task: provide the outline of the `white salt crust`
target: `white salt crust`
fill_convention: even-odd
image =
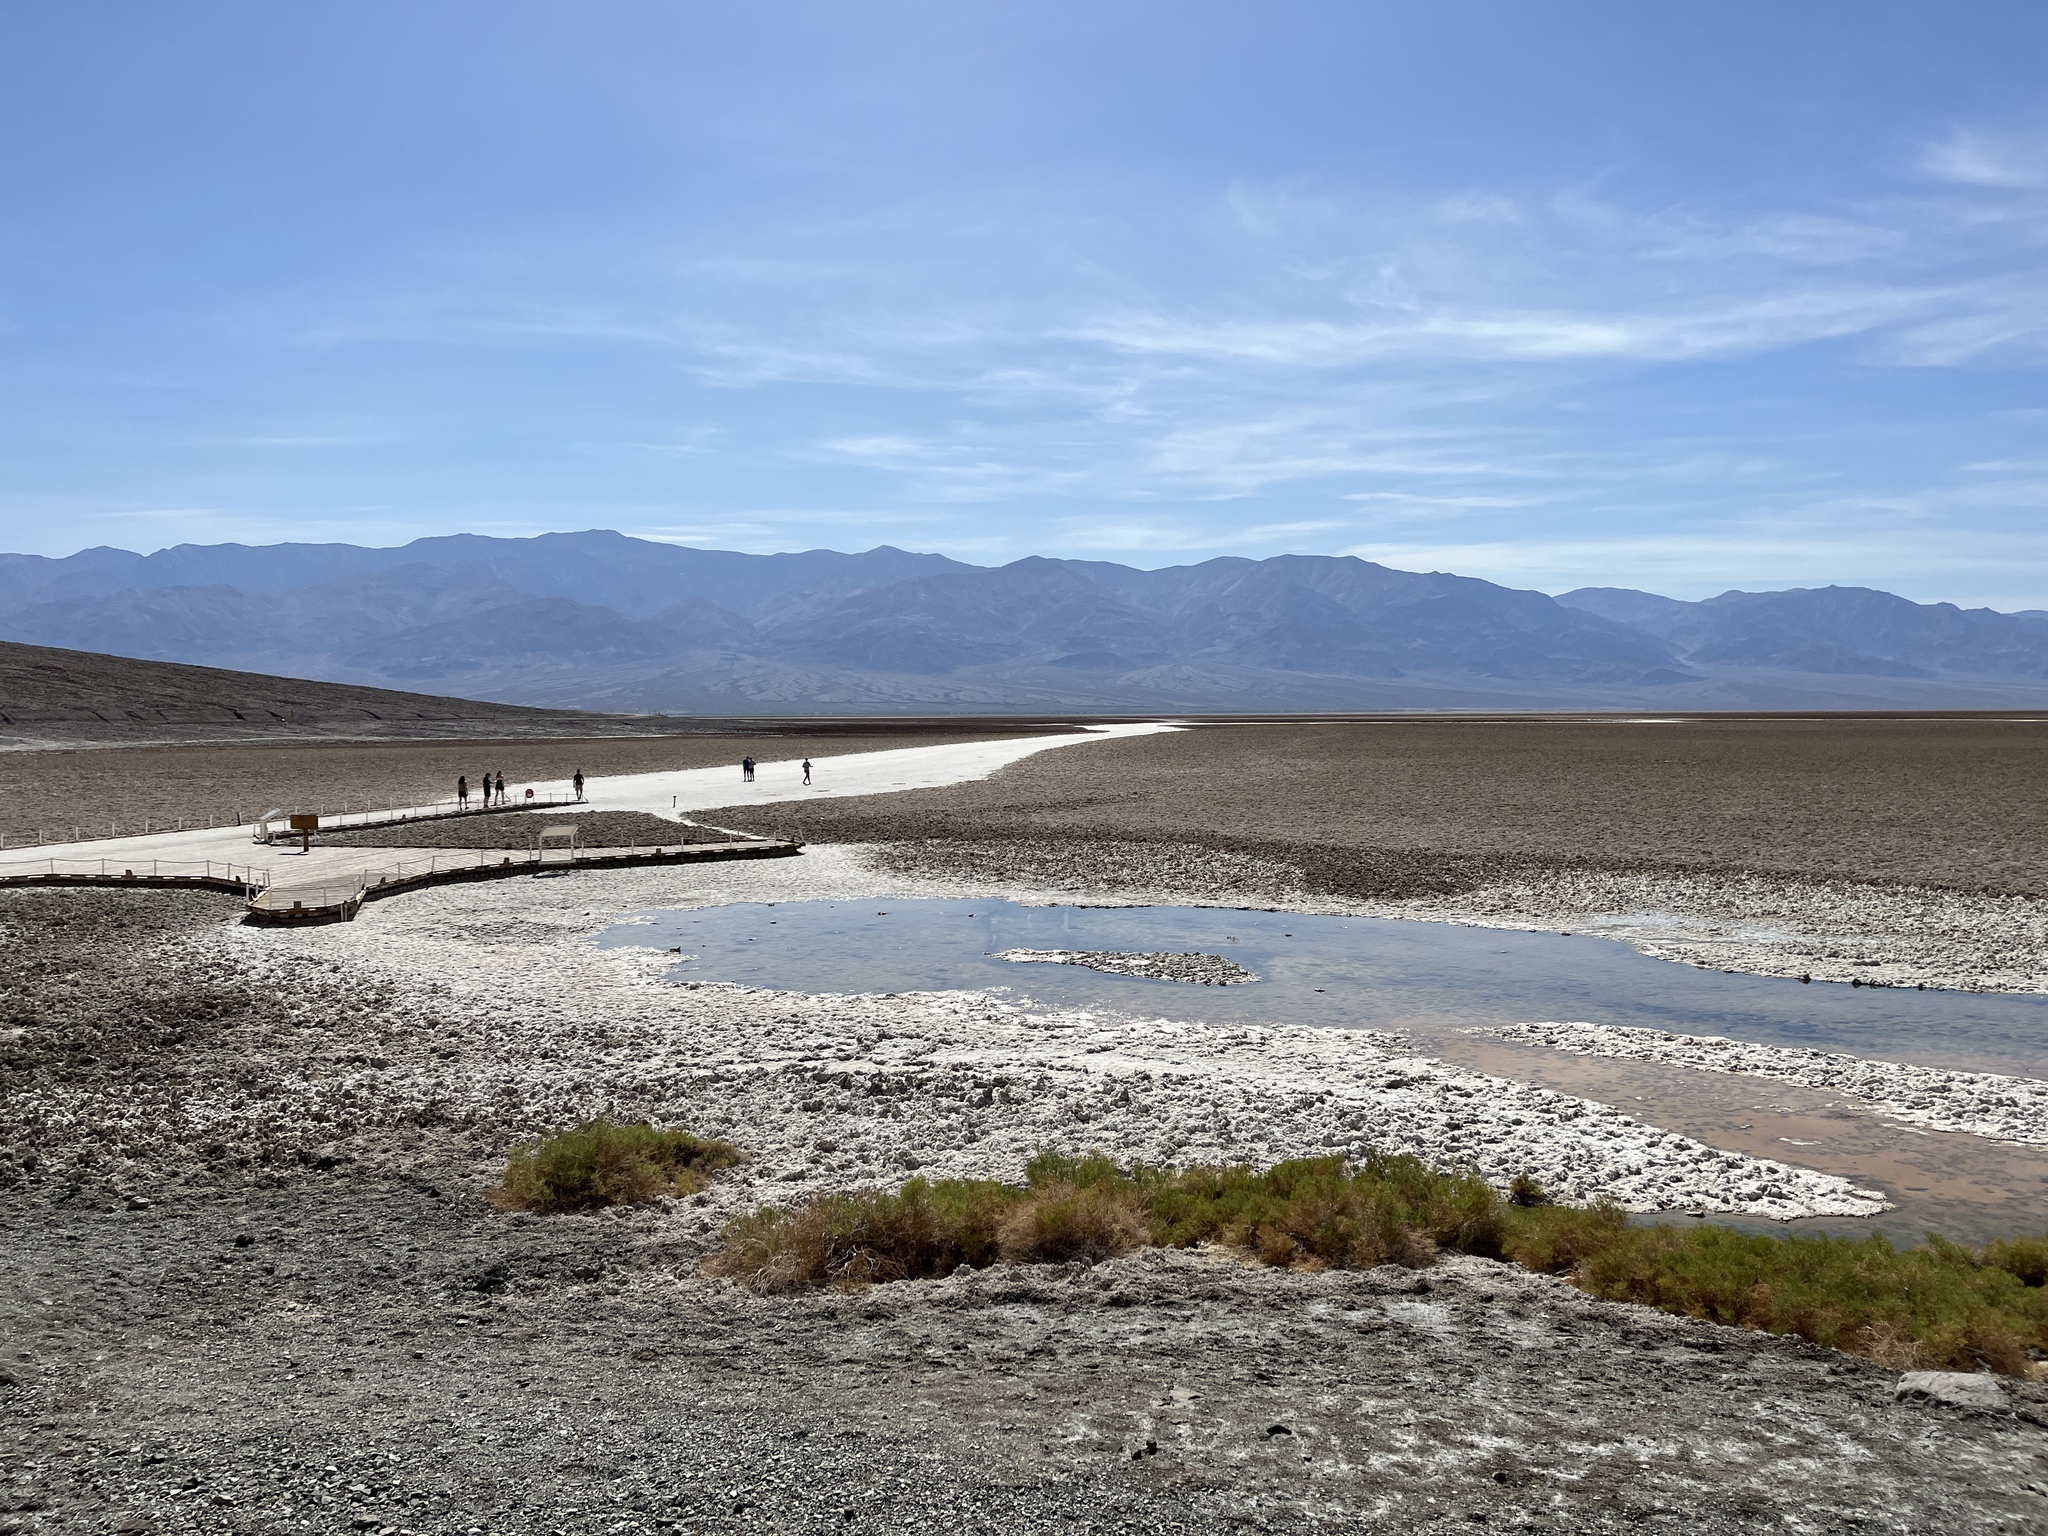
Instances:
[[[1579,1022],[1525,1022],[1510,1026],[1475,1028],[1465,1031],[1586,1056],[1629,1059],[1799,1084],[1852,1097],[1871,1112],[1930,1129],[1970,1134],[2018,1144],[2048,1145],[2048,1082],[2016,1076],[1956,1071],[1861,1058],[1813,1049],[1764,1046],[1726,1038]]]
[[[260,1098],[225,1080],[160,1101],[85,1094],[46,1095],[15,1106],[16,1124],[75,1137],[90,1124],[143,1160],[152,1147],[234,1136],[286,1155],[426,1113],[529,1135],[605,1111],[731,1136],[756,1154],[755,1164],[711,1195],[720,1205],[898,1179],[915,1166],[938,1176],[1014,1176],[1045,1145],[1162,1162],[1250,1161],[1377,1149],[1474,1167],[1498,1183],[1527,1172],[1565,1201],[1611,1197],[1632,1210],[1681,1209],[1771,1216],[1870,1215],[1887,1204],[1841,1177],[1716,1149],[1638,1121],[1611,1107],[1420,1057],[1397,1035],[1284,1026],[1218,1026],[1075,1009],[1035,1012],[1023,999],[971,992],[816,996],[669,980],[673,957],[650,947],[598,948],[591,937],[637,909],[773,900],[912,894],[846,849],[814,849],[797,861],[580,873],[425,891],[369,905],[352,924],[295,930],[226,927],[202,938],[286,998],[310,975],[389,990],[360,1061],[271,1066]]]
[[[1124,952],[1014,949],[998,952],[995,958],[1010,962],[1068,965],[1136,978],[1167,980],[1180,983],[1223,986],[1244,984],[1259,980],[1255,974],[1218,955],[1184,952]]]

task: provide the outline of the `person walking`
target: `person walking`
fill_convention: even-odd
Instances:
[[[802,781],[804,786],[811,786],[812,762],[808,757],[803,760],[802,767]]]
[[[456,788],[456,794],[459,811],[468,809],[469,789],[466,775],[459,775]]]
[[[755,762],[750,754],[743,757],[742,763],[743,777],[743,782],[753,782],[755,777]]]
[[[577,801],[581,801],[584,797],[584,785],[585,781],[583,771],[579,768],[574,772],[573,783],[574,794]]]

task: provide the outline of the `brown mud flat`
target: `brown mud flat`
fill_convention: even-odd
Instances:
[[[584,1217],[506,1217],[483,1200],[521,1108],[457,1120],[428,1106],[391,1121],[364,1099],[309,1147],[302,1127],[151,1145],[94,1138],[0,1136],[0,1461],[13,1533],[406,1529],[420,1532],[929,1531],[1643,1530],[1674,1519],[1699,1532],[2037,1530],[2048,1511],[2048,1391],[2018,1382],[2004,1415],[1895,1403],[1892,1372],[1806,1344],[1593,1301],[1560,1282],[1476,1259],[1358,1273],[1269,1270],[1211,1253],[1148,1253],[1103,1264],[1005,1268],[868,1290],[763,1300],[699,1275],[718,1210],[687,1202]],[[0,892],[0,989],[17,1024],[0,1037],[0,1118],[33,1097],[129,1086],[155,1095],[233,1075],[259,1103],[305,1073],[414,1073],[443,1043],[350,976],[314,964],[289,991],[254,983],[216,950],[187,947],[235,906],[202,894]]]
[[[0,753],[0,829],[10,846],[33,840],[68,840],[75,826],[87,837],[106,834],[110,822],[137,833],[148,818],[159,831],[182,817],[188,826],[231,824],[238,812],[247,821],[269,810],[334,810],[430,803],[452,797],[458,776],[504,773],[509,790],[531,783],[566,780],[579,769],[591,777],[734,765],[745,755],[771,760],[1070,732],[1075,728],[1062,721],[827,720],[698,723],[671,722],[672,735],[532,737],[495,732],[467,741],[375,741],[258,743],[222,746],[109,747],[60,751]]]
[[[1214,724],[1179,733],[1119,739],[1025,759],[980,782],[883,796],[819,800],[772,808],[778,828],[807,842],[931,842],[928,863],[948,844],[1191,844],[1297,871],[1310,892],[1369,900],[1451,894],[1531,866],[1744,874],[1906,884],[2048,896],[2048,720],[1995,717],[1740,718],[1633,724],[1595,717]],[[760,806],[704,811],[703,819],[747,828]]]

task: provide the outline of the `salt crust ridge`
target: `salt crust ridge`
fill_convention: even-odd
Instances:
[[[1574,1022],[1522,1022],[1511,1026],[1479,1027],[1465,1031],[1586,1056],[1638,1060],[1799,1084],[1852,1096],[1874,1113],[1935,1130],[1970,1134],[2018,1144],[2048,1145],[2048,1082],[2016,1076],[1947,1070],[1861,1058],[1808,1048],[1771,1047],[1715,1036],[1669,1033],[1640,1027]]]
[[[1218,955],[1188,952],[1127,952],[1014,949],[998,952],[995,958],[1014,963],[1042,963],[1076,966],[1129,977],[1166,980],[1180,983],[1223,986],[1245,984],[1259,980],[1254,973]]]
[[[1102,1149],[1123,1160],[1268,1162],[1308,1154],[1410,1151],[1442,1164],[1468,1163],[1498,1182],[1528,1172],[1563,1200],[1611,1197],[1632,1210],[1687,1209],[1767,1216],[1871,1215],[1885,1199],[1838,1176],[1709,1148],[1603,1105],[1418,1057],[1398,1035],[1282,1026],[1215,1026],[1081,1009],[1034,1011],[1025,999],[978,992],[813,996],[728,985],[670,982],[674,958],[651,947],[598,948],[591,937],[637,909],[915,893],[874,872],[855,850],[822,848],[771,864],[592,872],[433,890],[372,904],[354,923],[286,931],[227,926],[197,940],[287,997],[308,977],[390,989],[391,999],[365,1065],[280,1066],[262,1098],[224,1080],[164,1103],[75,1092],[15,1106],[19,1119],[105,1124],[131,1149],[235,1135],[306,1153],[355,1131],[433,1116],[531,1134],[606,1111],[735,1136],[758,1156],[744,1176],[713,1189],[718,1206],[896,1180],[913,1167],[937,1176],[1017,1176],[1037,1148]]]

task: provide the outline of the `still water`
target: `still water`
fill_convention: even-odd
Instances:
[[[1257,1021],[1402,1030],[1424,1040],[1478,1025],[1535,1021],[1581,1021],[1713,1035],[1953,1068],[2048,1076],[2048,997],[1864,988],[1704,971],[1649,958],[1612,939],[1462,927],[1447,924],[1176,907],[1030,907],[997,900],[749,904],[637,914],[653,921],[612,928],[598,942],[681,947],[676,977],[819,993],[1005,988],[1048,1006],[1085,1005],[1204,1021]],[[1262,978],[1255,984],[1218,988],[1118,976],[1070,966],[1021,965],[993,958],[1001,950],[1203,951],[1227,957]]]
[[[1473,1027],[1529,1021],[1580,1021],[1719,1036],[1939,1067],[2048,1077],[2048,997],[1866,988],[1719,973],[1648,958],[1616,940],[1405,922],[1206,908],[1029,907],[990,899],[749,904],[637,914],[602,934],[598,942],[681,949],[673,977],[817,993],[889,993],[949,989],[1002,990],[1014,1001],[1218,1023],[1274,1023],[1400,1031],[1428,1056],[1615,1105],[1646,1121],[1726,1149],[1832,1172],[1885,1192],[1898,1209],[1868,1222],[1820,1219],[1795,1225],[1852,1231],[1878,1227],[1909,1244],[1931,1229],[1968,1242],[2048,1226],[2048,1150],[1904,1127],[1823,1090],[1656,1064],[1581,1057],[1466,1033]],[[1225,956],[1261,979],[1224,988],[1124,977],[1069,966],[1004,962],[993,957],[1004,949],[1198,951]]]

